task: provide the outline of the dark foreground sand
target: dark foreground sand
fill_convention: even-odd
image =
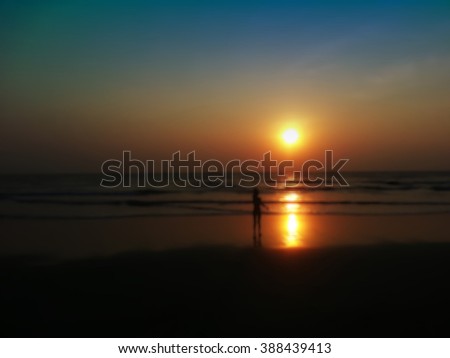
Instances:
[[[29,257],[3,257],[1,261],[1,289],[0,302],[2,310],[0,336],[5,337],[262,337],[300,337],[304,336],[349,337],[450,337],[450,293],[448,289],[450,273],[450,244],[413,244],[301,250],[282,250],[219,248],[190,249],[173,251],[123,254],[114,257],[50,263]]]

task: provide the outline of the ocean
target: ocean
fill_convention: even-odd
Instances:
[[[161,216],[249,215],[252,210],[252,190],[235,185],[230,187],[209,188],[205,186],[199,188],[187,187],[183,188],[173,184],[161,189],[149,187],[140,188],[135,185],[128,188],[119,187],[112,189],[100,187],[102,176],[95,174],[68,174],[64,175],[5,175],[0,177],[0,218],[26,219],[90,219]],[[286,213],[286,203],[296,204],[295,211],[300,214],[309,215],[396,215],[450,213],[450,172],[353,172],[343,175],[350,185],[346,187],[328,187],[310,188],[300,184],[295,187],[287,187],[281,182],[274,185],[259,185],[261,197],[268,207],[267,215],[281,215]],[[137,185],[137,179],[131,182]]]
[[[4,238],[0,243],[0,250],[5,254],[41,254],[71,256],[101,255],[129,251],[174,249],[195,246],[252,246],[252,213],[252,190],[238,186],[213,188],[183,188],[173,184],[165,188],[141,187],[134,186],[109,189],[100,186],[101,174],[68,174],[64,175],[4,175],[0,177],[0,221]],[[264,246],[276,248],[314,247],[405,242],[419,242],[450,241],[448,226],[450,210],[450,172],[348,172],[343,175],[350,186],[309,188],[301,184],[288,188],[283,182],[259,186],[261,197],[267,208],[263,208],[262,233]]]

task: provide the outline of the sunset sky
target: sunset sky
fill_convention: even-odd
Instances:
[[[281,159],[323,159],[324,149],[334,149],[337,156],[351,159],[346,170],[450,170],[450,3],[446,1],[233,1],[143,1],[1,1],[0,7],[0,127],[1,173],[99,172],[103,160],[121,157],[122,150],[130,150],[140,159],[169,159],[172,152],[196,150],[202,159],[259,159],[265,151],[272,150]],[[281,132],[288,127],[297,127],[301,137],[297,145],[286,149],[280,138]]]

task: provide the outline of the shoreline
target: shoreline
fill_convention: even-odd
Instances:
[[[4,255],[38,255],[57,258],[63,260],[90,257],[109,256],[131,251],[151,251],[162,252],[167,250],[206,246],[226,246],[243,248],[252,246],[252,216],[171,217],[138,218],[117,220],[0,220],[0,226],[3,238],[0,242],[0,252]],[[262,221],[263,245],[269,248],[324,248],[338,246],[375,246],[389,243],[450,242],[450,237],[447,233],[450,214],[395,216],[356,216],[287,214],[276,216],[263,216]]]

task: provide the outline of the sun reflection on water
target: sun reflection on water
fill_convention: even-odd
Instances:
[[[289,248],[294,248],[302,246],[302,223],[299,212],[300,210],[300,195],[296,193],[286,193],[282,198],[283,203],[283,208],[287,215],[283,215],[282,225],[283,231],[283,246]]]

